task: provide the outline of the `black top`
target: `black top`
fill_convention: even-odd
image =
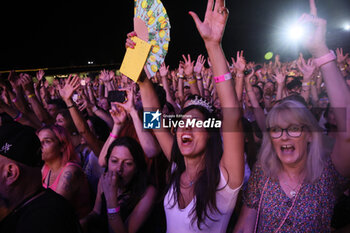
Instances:
[[[0,223],[0,232],[3,233],[61,233],[63,232],[68,233],[80,233],[81,231],[77,216],[75,214],[73,208],[66,199],[50,189],[43,189],[26,200],[21,204]],[[24,205],[25,201],[26,202],[37,195],[39,196]],[[43,192],[43,194],[39,193]]]

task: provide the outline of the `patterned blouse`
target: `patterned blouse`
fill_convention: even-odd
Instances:
[[[336,170],[331,160],[332,159],[328,159],[324,170],[319,178],[313,183],[303,183],[296,198],[295,204],[281,228],[279,232],[330,232],[331,218],[333,214],[333,210],[337,199],[346,188],[349,183],[349,179],[342,177]],[[270,178],[265,189],[260,210],[260,214],[257,232],[275,232],[278,228],[292,205],[294,198],[289,198],[282,189],[277,178]],[[243,196],[244,202],[248,207],[258,210],[259,202],[263,188],[268,178],[264,173],[260,164],[256,163]]]

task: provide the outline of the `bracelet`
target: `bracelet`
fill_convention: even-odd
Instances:
[[[16,117],[13,118],[14,121],[16,121],[20,120],[23,115],[20,111],[19,111],[16,116]]]
[[[29,99],[35,96],[36,95],[32,93],[32,94],[27,95],[28,100]]]
[[[188,82],[190,84],[195,84],[196,83],[196,79],[194,79]]]
[[[93,106],[92,109],[93,114],[94,113],[99,110],[96,106]]]
[[[200,76],[196,76],[197,81],[198,80],[202,80],[202,77]]]
[[[180,78],[184,78],[184,76],[178,73],[177,72],[177,77]]]
[[[302,85],[303,87],[310,86],[311,82],[303,82]]]
[[[113,139],[117,139],[117,135],[110,133],[110,137],[115,138]]]
[[[230,72],[229,72],[225,74],[217,77],[214,77],[215,82],[218,83],[232,79],[232,76]]]
[[[108,208],[107,210],[107,214],[115,214],[119,212],[120,210],[120,206],[119,206],[115,208]]]
[[[67,109],[69,109],[75,106],[74,105],[73,103],[72,105],[68,106],[67,105]]]
[[[329,53],[322,56],[323,57],[316,58],[315,57],[314,62],[318,68],[319,67],[320,67],[326,64],[335,60],[336,60],[336,54],[335,56],[334,51],[333,52],[331,49]]]

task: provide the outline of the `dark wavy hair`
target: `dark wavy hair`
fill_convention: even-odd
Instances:
[[[123,146],[127,148],[132,156],[134,160],[136,166],[136,170],[130,182],[126,187],[126,193],[129,197],[127,202],[125,204],[123,210],[126,210],[126,212],[130,212],[136,205],[143,196],[147,188],[148,184],[147,165],[144,156],[144,152],[142,148],[138,142],[134,139],[130,137],[122,137],[114,140],[110,145],[107,152],[106,157],[106,162],[107,166],[106,168],[108,171],[108,161],[111,155],[113,149],[117,146]],[[124,214],[127,215],[129,214]]]
[[[218,221],[210,217],[210,213],[219,213],[221,214],[216,205],[216,194],[220,179],[220,172],[219,165],[223,152],[221,135],[219,129],[207,129],[209,136],[206,146],[204,161],[205,165],[203,170],[199,174],[198,178],[194,185],[194,193],[196,202],[195,205],[191,211],[191,215],[194,214],[191,220],[191,225],[197,220],[197,227],[201,229],[202,224],[206,225],[205,221],[207,218],[213,221]],[[170,166],[167,172],[169,179],[167,190],[173,187],[173,197],[174,202],[171,207],[172,208],[175,206],[179,199],[181,194],[180,187],[180,181],[181,175],[185,170],[185,166],[184,157],[181,153],[177,143],[176,134],[174,134],[170,164],[175,164],[175,166]],[[211,118],[215,118],[214,114],[209,112],[206,108],[196,105],[190,105],[182,110],[180,114],[184,115],[187,112],[193,109],[200,111],[204,116],[205,120]]]

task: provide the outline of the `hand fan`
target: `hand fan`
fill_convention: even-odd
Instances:
[[[160,0],[134,0],[134,29],[139,37],[152,45],[152,48],[146,62],[146,66],[150,74],[154,76],[163,62],[167,53],[170,40],[170,22],[166,10]]]

